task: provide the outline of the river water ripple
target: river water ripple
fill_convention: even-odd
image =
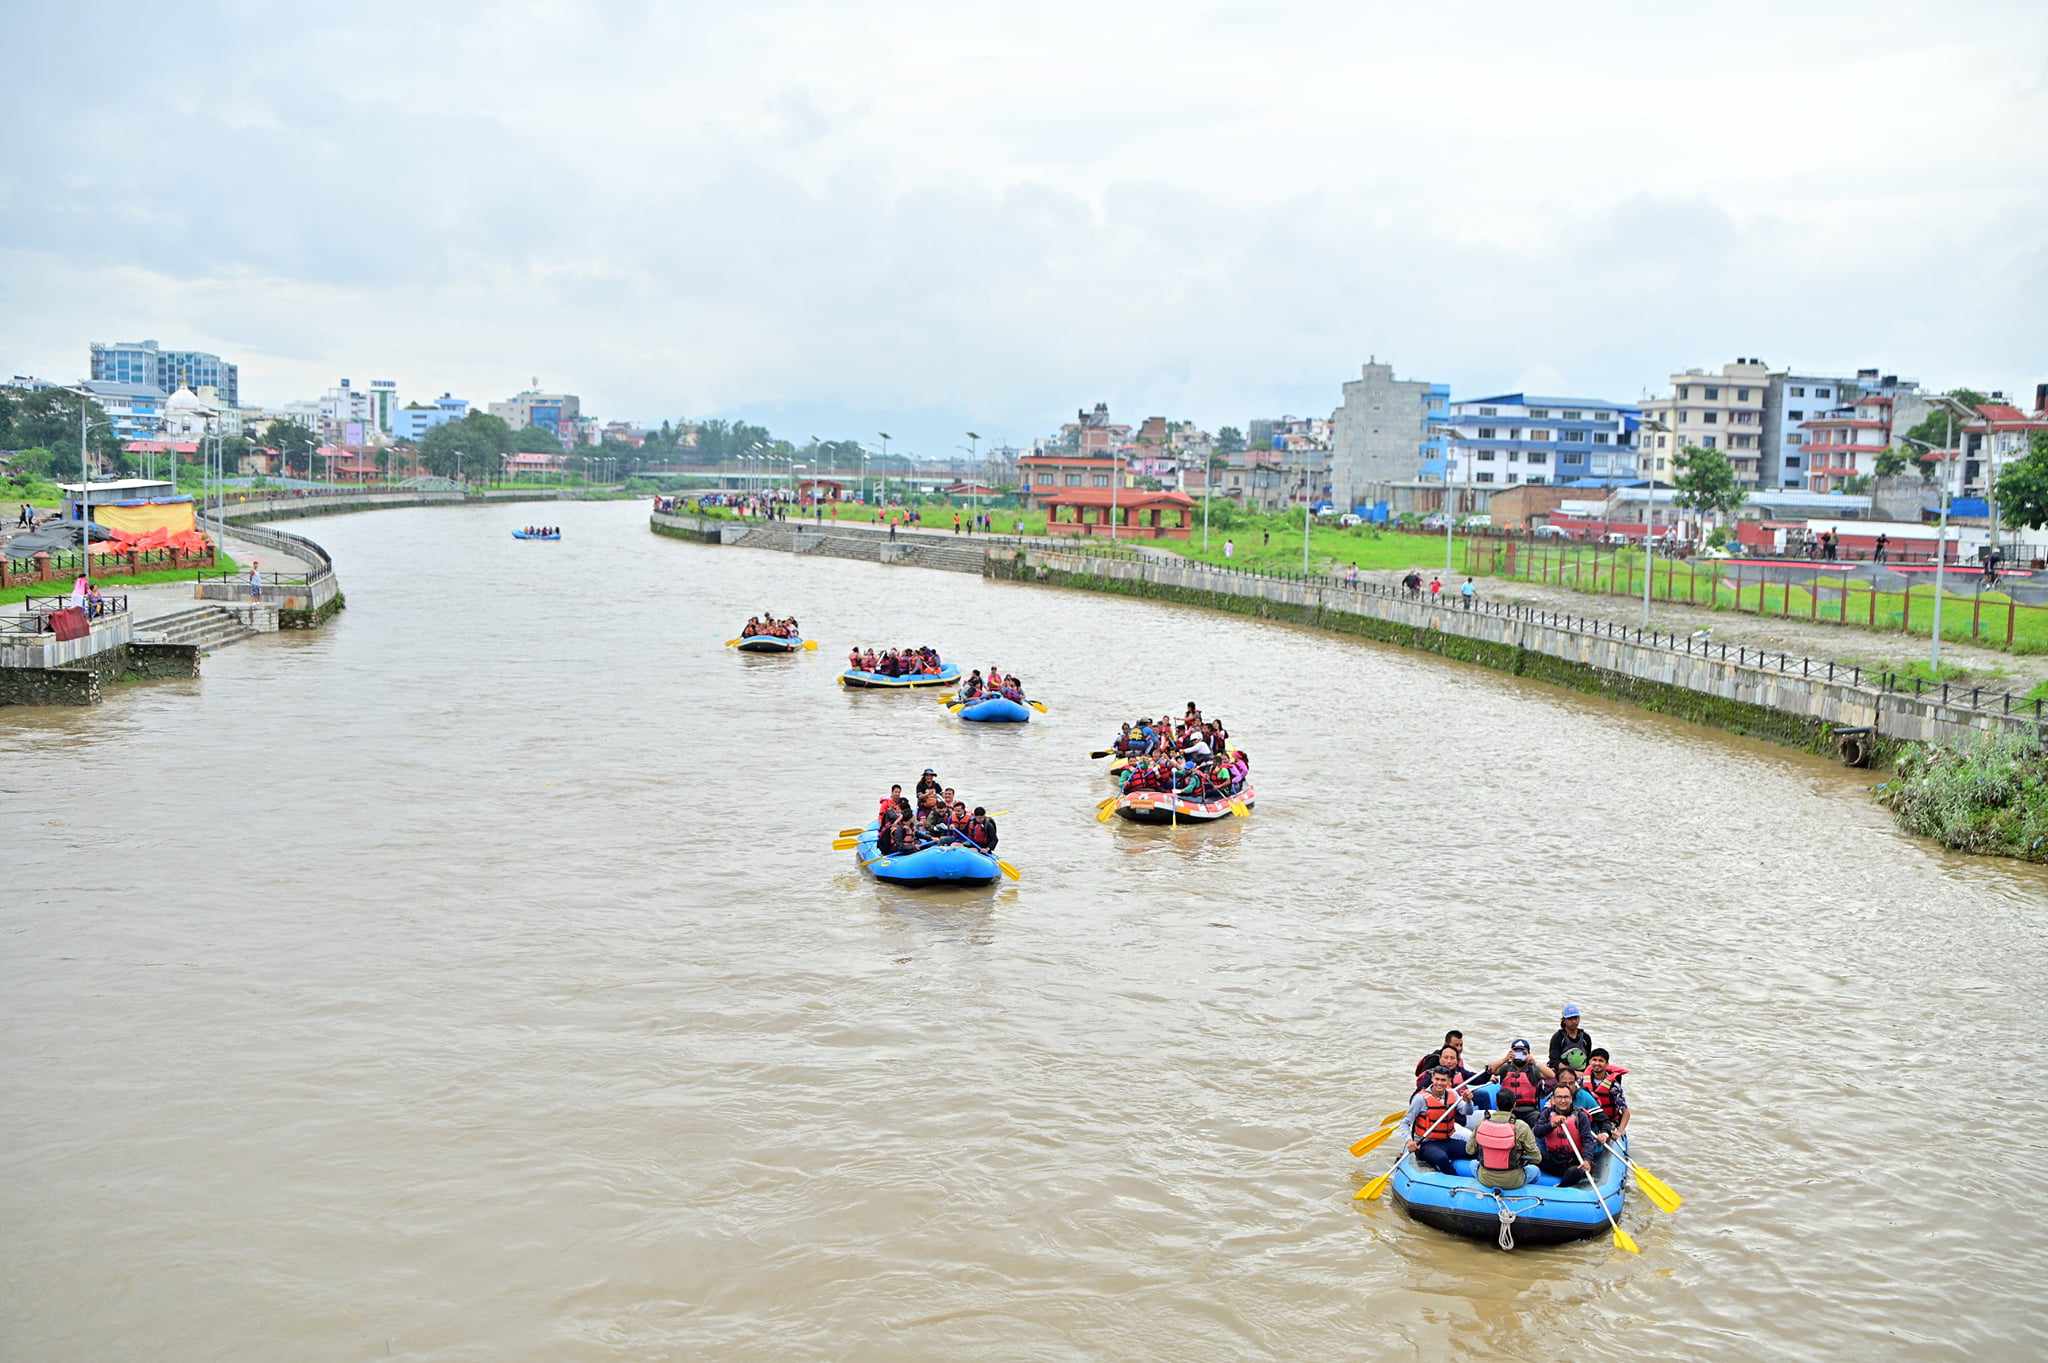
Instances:
[[[1441,1357],[1447,1346],[1509,1358],[2007,1359],[2048,1355],[2048,1208],[2025,1127],[2048,1121],[2048,1097],[2005,1071],[1976,1080],[1976,1057],[2026,1052],[2039,1019],[2048,881],[2035,868],[1958,859],[1894,830],[1855,772],[1429,657],[1221,615],[963,577],[657,540],[640,504],[561,506],[562,544],[514,543],[524,509],[396,511],[309,523],[341,564],[352,607],[319,635],[258,640],[209,657],[202,680],[119,690],[93,712],[0,710],[4,1051],[0,1064],[0,1357],[43,1360]],[[1676,1218],[1629,1198],[1635,1259],[1600,1239],[1503,1255],[1350,1198],[1385,1163],[1344,1149],[1402,1097],[1414,1058],[1453,1024],[1490,1056],[1519,1034],[1543,1043],[1568,998],[1632,1074],[1637,1155],[1689,1198]],[[1087,757],[1123,717],[1197,699],[1254,755],[1255,817],[1179,834],[1092,821],[1106,781]],[[995,810],[1023,883],[989,892],[915,895],[866,882],[827,842],[926,765]],[[968,665],[1015,667],[1052,713],[1017,729],[964,726],[923,696],[842,693],[831,678],[852,642],[929,642]],[[823,650],[797,659],[741,657],[719,646],[753,610],[796,612]]]

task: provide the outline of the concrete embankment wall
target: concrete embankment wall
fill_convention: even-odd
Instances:
[[[1885,742],[1922,742],[1959,737],[1980,729],[2037,729],[2032,714],[2008,716],[1865,684],[1846,668],[1628,629],[1611,622],[1496,605],[1468,611],[1451,604],[1433,605],[1369,583],[1356,586],[1239,573],[1181,560],[1102,558],[1055,549],[1023,548],[989,554],[990,576],[1191,604],[1351,633],[1631,702],[1646,709],[1819,751],[1837,751],[1839,729],[1868,729],[1880,742],[1863,744],[1865,753],[1883,759]]]
[[[195,599],[214,604],[263,607],[275,611],[278,629],[315,629],[346,605],[330,555],[320,544],[304,536],[260,526],[239,524],[234,518],[241,508],[230,508],[225,525],[207,518],[205,527],[218,534],[232,526],[232,533],[244,541],[289,555],[309,565],[305,583],[274,582],[252,590],[245,580],[223,580],[199,583],[195,589]]]
[[[901,531],[892,539],[886,529],[851,523],[790,520],[770,522],[725,519],[655,512],[650,514],[650,528],[658,534],[700,542],[977,574],[984,573],[983,539],[929,531]]]

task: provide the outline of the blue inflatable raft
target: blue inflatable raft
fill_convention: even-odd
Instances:
[[[883,856],[879,854],[877,824],[871,821],[863,828],[854,852],[863,869],[879,880],[893,884],[939,886],[977,885],[993,883],[1001,874],[995,857],[963,843],[932,847],[906,855]]]
[[[520,530],[511,531],[513,538],[520,540],[559,541],[562,535],[558,532],[546,534],[530,533]]]
[[[893,677],[856,669],[847,669],[840,674],[840,683],[848,688],[887,689],[904,689],[952,685],[960,678],[960,670],[957,664],[948,663],[943,665],[941,671],[934,675],[903,676]]]
[[[997,694],[983,696],[961,705],[957,712],[959,719],[972,722],[1026,723],[1031,719],[1032,713],[1027,705]]]
[[[788,653],[802,650],[805,641],[800,637],[789,637],[759,635],[742,638],[735,646],[741,652]]]
[[[1603,1152],[1590,1156],[1594,1175],[1589,1184],[1561,1188],[1555,1177],[1527,1168],[1527,1183],[1520,1189],[1498,1190],[1485,1187],[1475,1178],[1476,1160],[1454,1160],[1455,1176],[1442,1175],[1410,1155],[1397,1167],[1389,1186],[1396,1203],[1413,1219],[1451,1234],[1498,1241],[1504,1249],[1519,1243],[1555,1244],[1609,1232],[1608,1212],[1620,1221],[1627,1165]],[[1490,1107],[1493,1084],[1474,1087],[1475,1105]],[[1626,1154],[1627,1137],[1620,1144]]]

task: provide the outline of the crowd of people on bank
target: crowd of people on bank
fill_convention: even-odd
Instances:
[[[996,820],[980,805],[969,809],[952,788],[943,784],[933,769],[926,768],[915,785],[914,798],[905,796],[901,785],[892,785],[889,794],[881,800],[878,815],[878,851],[885,855],[905,855],[941,845],[967,845],[992,854],[998,843]]]
[[[798,622],[795,617],[779,619],[765,612],[749,619],[740,634],[741,638],[766,636],[781,638],[801,638]]]
[[[981,669],[975,669],[961,686],[960,699],[967,702],[994,696],[1000,696],[1021,704],[1026,700],[1021,677],[1001,673],[998,667],[991,664],[985,677]]]
[[[1242,792],[1248,775],[1248,758],[1242,750],[1229,747],[1229,733],[1220,720],[1204,718],[1198,706],[1191,700],[1178,723],[1169,715],[1124,723],[1110,750],[1127,761],[1119,781],[1124,792],[1147,791],[1171,792],[1193,800],[1217,800],[1234,796]]]
[[[1547,1063],[1534,1060],[1529,1040],[1516,1038],[1499,1059],[1471,1068],[1466,1064],[1462,1031],[1448,1031],[1440,1048],[1423,1056],[1416,1066],[1415,1090],[1398,1134],[1420,1163],[1444,1174],[1456,1174],[1455,1161],[1474,1161],[1473,1175],[1483,1186],[1504,1190],[1524,1187],[1531,1167],[1555,1178],[1562,1187],[1583,1183],[1592,1175],[1592,1160],[1627,1130],[1631,1114],[1621,1080],[1628,1070],[1612,1064],[1608,1049],[1594,1045],[1576,1004],[1566,1004],[1549,1045]],[[1480,1108],[1472,1099],[1470,1088],[1489,1083],[1497,1085],[1491,1102]]]
[[[944,665],[937,651],[927,646],[907,649],[864,650],[857,646],[848,654],[848,665],[850,669],[888,677],[938,676],[943,672]]]

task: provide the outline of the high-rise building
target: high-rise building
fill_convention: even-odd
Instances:
[[[1632,481],[1638,476],[1635,442],[1641,413],[1637,407],[1602,400],[1513,393],[1453,402],[1446,422],[1447,482],[1455,484],[1576,484],[1582,486],[1610,486]]]
[[[1438,429],[1449,408],[1449,391],[1447,385],[1395,378],[1392,365],[1378,362],[1374,357],[1361,367],[1361,377],[1343,383],[1343,401],[1333,414],[1330,481],[1333,501],[1347,509],[1361,502],[1369,484],[1413,480],[1432,456],[1442,457]]]
[[[92,343],[90,347],[91,377],[97,381],[149,384],[167,396],[182,387],[195,391],[204,386],[215,387],[230,406],[239,404],[238,367],[211,352],[163,350],[154,339],[121,343]]]
[[[395,414],[399,407],[397,387],[395,381],[387,379],[373,379],[370,384],[371,416],[377,429],[388,435],[394,431]]]
[[[1677,453],[1688,447],[1720,450],[1730,459],[1738,485],[1750,488],[1760,487],[1765,399],[1770,373],[1762,360],[1744,357],[1723,366],[1717,375],[1696,368],[1671,375],[1672,396],[1643,402],[1642,416],[1647,428],[1640,441],[1640,474],[1657,482],[1670,483],[1675,478]]]

